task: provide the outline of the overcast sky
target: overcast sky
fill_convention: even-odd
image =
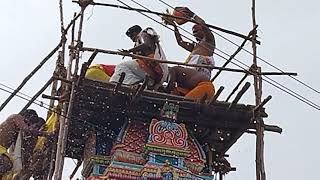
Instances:
[[[320,30],[319,20],[320,16],[320,9],[319,2],[315,0],[304,1],[292,0],[274,1],[276,0],[262,1],[256,0],[256,15],[259,39],[262,43],[258,48],[258,56],[284,71],[298,73],[298,79],[320,91],[319,77],[317,69],[320,65],[318,55],[320,38],[319,34]],[[320,124],[319,111],[307,105],[269,84],[263,83],[263,98],[272,95],[272,99],[265,107],[269,117],[264,120],[266,124],[278,125],[284,129],[282,135],[266,132],[265,137],[265,165],[268,179],[277,180],[286,179],[297,180],[318,178],[318,169],[320,162],[320,150],[318,128]],[[1,24],[0,33],[1,46],[0,63],[0,87],[6,89],[3,85],[16,88],[22,81],[57,44],[60,38],[60,28],[58,2],[50,0],[31,0],[25,1],[11,0],[1,2],[0,20]],[[85,15],[83,34],[84,46],[115,50],[123,48],[129,48],[133,43],[123,34],[129,26],[139,24],[143,27],[151,26],[155,28],[160,36],[163,47],[169,60],[184,61],[188,53],[176,44],[173,32],[151,20],[147,19],[139,13],[103,7],[88,7]],[[187,6],[208,23],[217,26],[238,32],[245,35],[252,29],[251,0],[236,1],[198,0],[188,0],[180,1],[166,0],[167,3],[173,6]],[[226,176],[225,180],[255,179],[255,135],[243,135],[228,152],[231,165],[237,168],[237,172],[231,172]],[[56,58],[55,54],[45,65],[27,84],[21,91],[30,96],[40,89],[52,74]],[[286,87],[320,105],[319,94],[307,88],[291,78],[286,76],[272,76],[271,78]],[[214,83],[216,87],[226,87],[219,100],[224,100],[244,74],[224,72]],[[218,55],[227,56],[222,53],[231,54],[238,48],[216,34],[216,40],[217,48],[215,58],[217,67],[221,65],[226,61]],[[10,114],[19,112],[27,102],[16,97],[0,112],[0,123]],[[153,10],[163,12],[169,7],[157,0],[139,0],[140,3]],[[64,5],[64,15],[65,25],[69,22],[74,12],[79,10],[77,5],[65,0]],[[115,64],[121,61],[121,57],[104,55],[98,55],[94,62],[98,63]],[[242,52],[235,58],[250,66],[252,62],[252,58],[248,53]],[[240,101],[245,104],[254,104],[254,95],[252,89]],[[74,166],[74,162],[68,160],[64,173],[64,180],[69,175]],[[241,45],[242,39],[215,31],[236,43]],[[258,61],[263,71],[277,71],[265,63]],[[9,94],[0,90],[0,104],[7,98]],[[43,108],[33,105],[40,115],[44,117],[46,112]],[[114,0],[96,0],[99,2],[118,3]],[[89,54],[83,54],[81,62],[86,61]],[[140,7],[128,0],[123,1],[135,7]],[[188,24],[182,27],[190,31],[192,25]],[[251,44],[247,43],[245,48],[251,52]],[[246,79],[252,83],[252,76]],[[159,17],[150,15],[158,21]],[[230,64],[230,68],[238,68]],[[46,103],[48,101],[38,98]]]

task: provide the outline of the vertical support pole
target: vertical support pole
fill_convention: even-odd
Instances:
[[[76,79],[72,78],[72,73],[73,61],[75,58],[74,70],[73,75],[76,75],[78,70],[79,56],[79,50],[82,45],[81,39],[83,22],[84,16],[84,11],[86,7],[81,7],[80,18],[80,22],[79,26],[77,44],[75,50],[73,44],[71,47],[69,57],[69,61],[67,69],[67,80],[72,81],[72,86],[67,85],[66,88],[66,92],[71,92],[70,96],[69,103],[64,102],[63,107],[62,114],[59,122],[60,122],[59,136],[58,139],[56,157],[55,166],[54,179],[57,180],[61,180],[62,178],[62,174],[63,170],[64,162],[65,149],[67,141],[68,127],[70,117],[71,109],[73,104],[74,94],[74,90],[76,82]]]
[[[263,120],[260,115],[261,114],[254,114],[254,116],[256,123],[256,153],[256,179],[259,180],[265,180],[264,160],[263,155],[264,157],[264,144],[263,140],[264,134],[263,124]],[[257,32],[255,28],[256,27],[255,10],[255,0],[252,0],[252,14],[253,30],[252,39],[253,59],[253,69],[255,73],[254,76],[254,83],[255,97],[256,105],[258,105],[261,103],[262,89],[262,79],[260,73],[261,75],[261,68],[257,66],[257,51],[256,42]]]

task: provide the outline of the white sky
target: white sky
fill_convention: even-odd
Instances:
[[[256,1],[256,15],[259,26],[258,32],[262,45],[258,47],[258,56],[285,71],[299,73],[297,78],[318,90],[320,89],[319,78],[315,69],[320,65],[317,52],[318,47],[320,27],[318,21],[320,17],[320,9],[319,2],[315,0],[306,1],[288,0],[276,1]],[[266,132],[265,137],[265,162],[267,178],[272,180],[289,179],[295,180],[306,179],[316,179],[320,162],[320,147],[318,141],[319,111],[312,108],[268,84],[264,82],[263,97],[272,96],[272,100],[265,106],[269,117],[265,119],[265,123],[278,125],[282,127],[283,131],[282,135]],[[26,1],[12,0],[1,2],[2,8],[0,12],[1,27],[0,32],[1,48],[0,61],[0,83],[15,88],[21,83],[25,76],[31,72],[34,68],[59,42],[60,32],[58,1],[44,0],[30,0]],[[143,27],[150,26],[155,28],[159,34],[168,59],[183,61],[188,54],[176,44],[173,33],[167,29],[135,12],[131,12],[103,7],[89,7],[86,11],[86,17],[84,23],[83,40],[85,45],[113,50],[130,47],[132,43],[124,34],[127,28],[134,24],[139,24]],[[171,6],[187,6],[197,14],[205,19],[207,23],[246,34],[252,29],[251,11],[251,0],[240,1],[194,0],[177,1],[166,0]],[[225,180],[255,179],[255,135],[244,135],[229,151],[229,160],[238,171],[227,174]],[[52,74],[54,67],[56,56],[55,54],[52,59],[33,77],[23,89],[22,92],[31,96],[40,89]],[[271,78],[320,105],[319,95],[286,76],[280,77],[271,76]],[[223,73],[215,82],[216,87],[225,86],[225,89],[219,100],[224,100],[243,75],[232,73]],[[19,112],[26,102],[16,97],[0,112],[0,123],[10,114]],[[80,9],[69,0],[64,2],[65,25],[69,22],[74,12]],[[229,54],[235,52],[237,48],[216,35],[217,48]],[[164,12],[167,7],[157,0],[139,0],[139,2],[153,10]],[[96,63],[115,64],[122,59],[116,56],[98,55],[95,61]],[[247,65],[251,65],[252,59],[248,54],[242,52],[236,58]],[[247,104],[254,104],[252,90],[246,94],[241,102]],[[71,161],[67,161],[63,179],[66,179],[74,165]],[[243,39],[217,32],[239,44]],[[259,63],[264,71],[277,71],[260,61]],[[216,65],[220,66],[226,61],[215,54]],[[43,117],[46,111],[41,107],[32,105]],[[0,91],[1,103],[8,97],[8,93]],[[102,1],[98,2],[116,3],[116,0]],[[247,43],[245,48],[251,51],[251,44]],[[87,54],[83,54],[82,62],[87,60]],[[183,27],[190,31],[190,24]],[[124,2],[134,5],[130,0],[125,0]],[[159,16],[152,16],[159,21]],[[253,81],[250,76],[247,81]],[[231,65],[228,67],[237,68]]]

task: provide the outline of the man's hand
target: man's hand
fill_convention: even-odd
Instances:
[[[126,53],[130,53],[131,51],[130,50],[122,49],[118,49],[119,52]]]
[[[178,11],[185,15],[186,18],[192,19],[192,17],[193,17],[195,13],[191,11],[188,7],[179,7],[179,9],[177,9]]]
[[[124,53],[128,53],[128,55],[131,51],[130,50],[122,49],[118,49],[119,52]],[[126,57],[123,55],[122,58],[123,59]]]

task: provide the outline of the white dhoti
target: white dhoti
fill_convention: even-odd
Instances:
[[[214,66],[215,65],[214,58],[211,56],[206,56],[195,54],[193,54],[188,57],[187,62],[189,64],[198,64],[209,65]],[[211,73],[212,69],[208,68],[198,67],[194,67],[194,69],[202,73],[208,77],[210,80],[211,76]]]
[[[138,83],[143,82],[146,76],[146,73],[140,68],[138,63],[134,60],[128,60],[130,61],[126,61],[119,63],[121,64],[116,65],[114,73],[110,78],[110,81],[113,82],[118,82],[120,78],[121,73],[123,72],[125,73],[125,77],[123,83],[124,84],[129,85],[133,85]]]

